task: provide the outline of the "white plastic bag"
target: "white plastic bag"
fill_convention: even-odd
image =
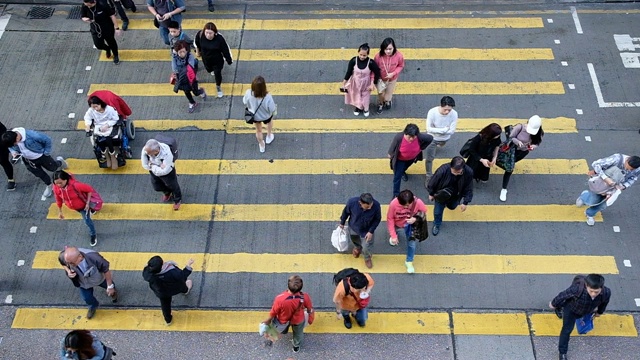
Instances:
[[[620,194],[621,194],[621,190],[617,189],[616,189],[614,193],[606,200],[606,204],[607,206],[611,206],[617,199]]]
[[[340,252],[343,252],[347,250],[349,246],[348,241],[348,228],[345,226],[343,230],[339,225],[332,233],[331,241],[333,246]]]

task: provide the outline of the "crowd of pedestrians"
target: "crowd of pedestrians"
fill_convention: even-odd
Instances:
[[[426,197],[433,206],[432,236],[439,235],[445,209],[465,211],[473,199],[474,183],[487,182],[491,168],[498,166],[504,170],[499,201],[506,202],[508,185],[517,163],[541,145],[544,134],[541,117],[534,115],[525,123],[503,128],[495,123],[488,124],[466,142],[459,154],[433,171],[433,162],[439,149],[444,147],[455,134],[458,118],[452,96],[442,96],[439,105],[427,111],[425,132],[415,124],[409,124],[393,137],[387,153],[393,175],[393,194],[386,216],[389,245],[406,245],[405,265],[407,273],[415,273],[414,261],[418,239],[412,233],[414,223],[428,212],[425,202],[409,189],[401,189],[402,181],[408,181],[407,168],[424,159]],[[60,220],[64,218],[62,205],[78,212],[89,229],[90,245],[97,246],[97,233],[91,216],[100,210],[102,199],[93,187],[77,180],[67,169],[66,160],[61,157],[52,158],[52,141],[47,135],[20,127],[8,129],[0,122],[0,162],[7,177],[7,192],[17,189],[12,162],[22,161],[28,170],[45,183],[42,201],[54,194]],[[214,76],[218,98],[223,97],[222,84],[224,63],[231,65],[233,61],[228,44],[213,22],[209,22],[191,39],[181,28],[182,13],[186,8],[183,0],[146,0],[147,8],[153,16],[163,42],[171,48],[174,92],[183,91],[189,102],[189,113],[197,108],[196,95],[206,100],[207,94],[198,84],[197,74],[200,57],[207,72]],[[345,104],[352,106],[354,115],[370,116],[371,92],[377,92],[376,114],[392,108],[394,91],[404,66],[404,58],[392,38],[385,38],[372,60],[368,43],[359,46],[357,55],[350,60],[340,88],[345,97]],[[615,154],[592,163],[588,188],[576,200],[576,206],[586,206],[587,225],[594,226],[596,214],[612,204],[622,191],[635,183],[640,172],[640,157],[621,154]],[[591,274],[576,278],[571,286],[552,300],[549,305],[563,321],[559,342],[560,359],[566,359],[569,337],[577,319],[604,314],[611,295],[601,275]],[[94,318],[99,304],[93,288],[102,287],[113,303],[118,302],[118,294],[108,262],[98,251],[68,246],[59,255],[60,264],[88,307],[86,319]],[[293,333],[293,351],[298,353],[304,338],[304,328],[314,322],[314,311],[310,294],[302,292],[303,280],[299,275],[288,278],[287,290],[275,297],[269,316],[259,326],[269,345],[291,328]],[[347,231],[353,246],[352,257],[363,255],[366,268],[373,268],[373,251],[375,232],[382,219],[380,203],[368,192],[347,200],[338,225]],[[375,283],[372,275],[353,269],[345,269],[334,276],[336,316],[351,330],[353,317],[360,328],[366,326],[369,300]],[[160,301],[163,318],[168,326],[173,322],[171,303],[174,295],[190,293],[194,283],[188,278],[192,271],[193,259],[182,269],[174,262],[153,256],[142,271],[143,278]],[[116,64],[120,62],[116,37],[120,30],[115,15],[117,11],[123,20],[123,31],[128,29],[128,21],[124,8],[136,9],[117,0],[107,2],[84,0],[80,18],[89,24],[94,45]],[[175,167],[178,152],[167,142],[149,138],[141,152],[142,167],[149,172],[153,189],[162,193],[162,202],[173,201],[173,210],[179,210],[182,198]],[[274,139],[272,119],[277,115],[277,107],[263,77],[257,75],[243,97],[248,123],[255,126],[259,152],[263,153]],[[111,136],[120,118],[115,108],[95,96],[89,98],[89,108],[85,116],[86,131],[101,136],[96,144],[110,167],[117,169],[119,163]],[[82,359],[103,358],[113,351],[87,330],[73,330],[61,342],[61,357]],[[213,0],[208,0],[208,10],[214,11]],[[263,124],[267,129],[267,136],[263,135]]]

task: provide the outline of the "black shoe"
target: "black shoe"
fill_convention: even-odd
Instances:
[[[97,235],[91,235],[90,238],[90,246],[94,247],[95,246],[97,245]]]
[[[106,51],[106,56],[107,58],[111,58],[112,54],[112,53],[110,48],[109,47]]]
[[[15,191],[16,187],[16,185],[15,181],[8,181],[6,189],[6,191]]]
[[[120,61],[118,56],[116,55],[113,60],[114,64],[118,65]]]
[[[94,317],[97,308],[93,307],[90,307],[88,310],[86,317],[88,319],[92,319]]]
[[[386,102],[385,103],[385,109],[389,110],[390,108],[391,110],[392,102],[390,101]]]
[[[554,311],[556,315],[559,319],[562,319],[563,317],[563,309],[560,307],[558,307],[554,309]]]
[[[438,235],[440,230],[439,225],[433,225],[432,229],[432,233],[435,237],[436,236]]]
[[[408,175],[405,173],[407,172],[403,173],[402,177],[402,181],[406,181],[404,182],[408,181]]]
[[[383,109],[383,105],[382,104],[378,105],[376,114],[377,113],[378,114],[382,114]]]
[[[136,4],[133,4],[130,10],[134,13],[138,10],[137,9],[135,5]]]
[[[127,21],[123,21],[122,31],[123,29],[123,31],[127,31],[129,24],[128,19]]]
[[[293,346],[293,351],[294,353],[298,353],[300,351],[300,347]]]
[[[215,10],[214,6],[215,5],[212,4],[208,5],[208,11],[210,12],[214,12]]]
[[[116,289],[114,293],[114,294],[111,298],[112,303],[117,303],[118,301],[118,293]]]
[[[344,325],[347,329],[351,329],[352,327],[352,323],[350,317],[350,315],[346,315],[348,316],[344,316]]]
[[[264,345],[266,347],[271,347],[273,345],[273,341],[271,340],[265,340]]]
[[[559,360],[568,360],[568,358],[566,354],[559,354]]]

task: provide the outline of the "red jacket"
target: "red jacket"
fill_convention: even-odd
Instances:
[[[108,105],[114,107],[118,114],[124,118],[128,118],[132,113],[132,111],[126,102],[120,97],[114,93],[108,90],[98,90],[88,95],[88,97],[95,96],[102,100]]]
[[[90,185],[77,181],[72,177],[68,182],[66,187],[62,188],[54,184],[53,188],[56,202],[58,207],[61,207],[63,203],[69,208],[75,210],[82,210],[86,207],[87,197],[88,193],[96,192]]]

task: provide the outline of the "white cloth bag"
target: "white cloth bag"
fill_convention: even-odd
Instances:
[[[345,226],[343,230],[339,225],[332,233],[331,241],[333,246],[340,252],[343,252],[347,250],[349,246],[348,241],[348,228]]]

